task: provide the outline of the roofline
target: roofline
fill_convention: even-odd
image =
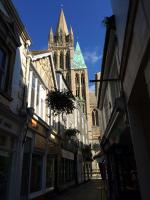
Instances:
[[[6,2],[3,4],[5,8],[13,18],[15,20],[15,24],[18,30],[18,31],[20,34],[24,42],[27,42],[25,41],[30,40],[31,43],[31,39],[29,35],[26,30],[24,25],[15,7],[11,0],[4,0],[1,2]]]
[[[113,15],[109,17],[107,17],[108,21],[108,23],[106,25],[106,33],[104,46],[103,51],[102,65],[101,72],[100,71],[101,75],[100,79],[104,80],[103,79],[105,67],[105,63],[107,55],[108,45],[109,45],[109,41],[111,30],[115,28],[114,26],[110,26],[113,25],[110,23],[114,22],[114,15]],[[98,99],[97,106],[100,110],[101,109],[100,105],[101,99],[102,87],[103,83],[101,81],[100,83],[98,95]]]

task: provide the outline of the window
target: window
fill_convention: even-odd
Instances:
[[[99,126],[99,122],[98,111],[94,109],[92,112],[92,122],[93,126]]]
[[[0,135],[0,148],[1,146],[0,151],[0,199],[6,200],[7,198],[8,187],[10,174],[11,162],[11,155],[10,151],[12,143],[11,138],[5,135]]]
[[[47,159],[46,174],[46,188],[49,188],[54,187],[54,158],[52,158],[48,156]]]
[[[15,20],[8,20],[7,17],[3,16],[3,13],[1,13],[0,18],[1,25],[0,26],[0,49],[0,93],[9,100],[12,100],[10,96],[11,94],[11,89],[13,70],[14,63],[15,59],[16,49],[21,45],[20,40],[20,38],[15,26],[14,21]]]
[[[39,111],[39,107],[40,93],[40,83],[38,79],[37,81],[37,91],[36,104],[36,112],[38,115]]]
[[[60,54],[60,68],[63,69],[64,67],[64,59],[62,51]]]
[[[54,65],[56,69],[57,67],[57,55],[55,51],[54,56]]]
[[[81,75],[81,79],[82,91],[82,98],[85,99],[86,99],[85,86],[85,78],[84,74]]]
[[[99,126],[99,122],[98,111],[96,109],[96,125]]]
[[[35,81],[36,79],[34,74],[33,72],[32,80],[31,93],[31,107],[35,108],[34,104],[35,100]]]
[[[67,51],[66,56],[66,68],[69,69],[70,67],[70,55],[69,51]]]
[[[27,136],[26,141],[24,145],[23,163],[22,174],[22,179],[21,190],[21,194],[22,196],[26,196],[28,193],[29,178],[30,164],[31,147],[32,142],[31,139],[32,138],[28,138]]]
[[[66,76],[66,81],[68,84],[69,86],[70,82],[69,73],[67,73]]]
[[[95,125],[95,114],[93,110],[92,115],[92,123],[94,127]]]
[[[31,182],[30,182],[31,184],[30,189],[31,193],[38,191],[40,191],[42,187],[42,171],[43,159],[42,155],[38,154],[35,154],[35,152],[32,156],[32,160],[31,175]]]
[[[6,54],[1,48],[0,50],[0,88],[3,89],[5,88],[6,72],[7,71],[6,64]]]
[[[29,79],[28,92],[28,105],[29,107],[33,107],[37,115],[38,114],[44,121],[46,117],[46,100],[45,102],[46,98],[46,90],[44,86],[40,81],[38,78],[38,77],[35,72],[31,70],[30,73]]]
[[[8,152],[4,152],[0,151],[0,199],[1,199],[5,200],[7,196],[7,192],[9,179],[9,174],[10,162],[11,158],[9,153]]]
[[[76,90],[76,97],[79,97],[80,95],[80,87],[79,78],[79,74],[76,74],[75,78]]]

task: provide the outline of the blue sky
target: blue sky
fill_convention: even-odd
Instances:
[[[68,27],[72,26],[74,32],[75,42],[78,40],[82,51],[84,55],[85,61],[88,68],[89,79],[94,79],[94,74],[98,71],[100,71],[104,40],[105,36],[105,28],[101,21],[107,16],[110,16],[112,13],[110,0],[12,0],[22,20],[26,27],[26,29],[30,36],[32,40],[32,44],[31,49],[46,49],[47,47],[49,29],[52,26],[54,32],[55,32],[58,19],[61,7],[62,4],[63,7]]]

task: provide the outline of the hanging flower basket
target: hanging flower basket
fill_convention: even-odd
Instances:
[[[98,151],[100,150],[100,144],[98,143],[94,143],[92,146],[93,151],[97,152]]]
[[[74,103],[74,97],[71,92],[72,91],[60,91],[56,89],[57,90],[51,91],[50,90],[48,94],[47,95],[47,102],[49,107],[53,110],[55,116],[56,115],[63,113],[62,114],[64,113],[67,114],[71,114],[72,112],[75,108]]]
[[[79,130],[74,128],[75,129],[70,128],[65,131],[66,136],[70,137],[75,136],[79,133],[81,132]]]

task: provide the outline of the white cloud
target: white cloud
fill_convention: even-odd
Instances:
[[[89,87],[89,91],[95,91],[95,84],[94,84]]]
[[[96,51],[87,51],[84,53],[84,57],[85,61],[89,62],[93,64],[94,64],[101,60],[102,59],[102,55],[101,54],[99,55],[100,54]]]

